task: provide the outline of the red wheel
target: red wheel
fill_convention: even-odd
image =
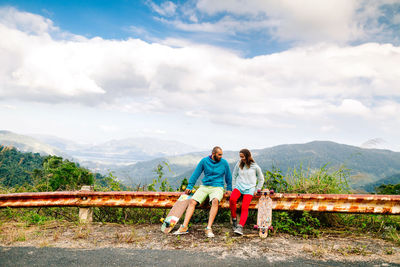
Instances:
[[[270,192],[271,196],[272,195],[275,193],[273,189],[271,189]]]
[[[273,226],[270,226],[269,229],[271,231],[275,230],[274,229]]]
[[[254,229],[257,230],[258,229],[258,225],[254,225]]]

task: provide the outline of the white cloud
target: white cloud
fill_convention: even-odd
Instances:
[[[359,101],[352,99],[344,99],[341,104],[335,111],[336,112],[352,115],[358,115],[367,117],[369,115],[370,111],[370,109],[368,108]]]
[[[148,33],[147,30],[141,27],[133,26],[129,26],[128,28],[128,32],[129,31],[136,35],[146,35]]]
[[[338,116],[362,116],[366,118],[381,119],[399,112],[398,102],[391,100],[400,97],[400,70],[397,65],[400,60],[400,47],[389,44],[370,43],[353,47],[328,44],[320,44],[298,47],[279,53],[251,58],[243,58],[232,52],[219,48],[174,40],[173,48],[166,43],[148,43],[138,39],[114,40],[77,38],[64,40],[54,39],[42,29],[39,35],[29,30],[20,29],[18,21],[25,21],[24,15],[31,19],[32,15],[11,9],[1,10],[2,14],[15,13],[6,17],[17,18],[15,22],[0,23],[0,40],[0,100],[16,99],[25,101],[60,102],[70,102],[90,106],[101,105],[109,108],[138,113],[153,112],[174,112],[206,118],[216,123],[265,127],[292,128],[297,120],[315,120]],[[51,30],[53,22],[35,15],[30,27]]]
[[[306,41],[334,40],[347,41],[352,35],[358,35],[358,25],[353,20],[359,2],[351,0],[327,1],[314,1],[310,0],[294,1],[260,1],[256,0],[250,1],[235,0],[229,1],[220,1],[216,4],[210,0],[199,0],[196,7],[201,11],[211,15],[223,12],[232,13],[236,15],[246,16],[245,19],[257,23],[260,17],[273,22],[260,24],[258,28],[270,28],[275,35],[281,39],[286,40],[301,40]],[[239,32],[242,29],[238,28]]]
[[[158,5],[151,1],[147,1],[148,5],[156,12],[161,15],[166,16],[170,16],[174,15],[176,10],[176,6],[173,2],[169,1],[164,2],[160,5]]]
[[[150,136],[161,136],[166,134],[167,132],[167,131],[160,129],[154,129],[145,128],[141,129],[135,130],[135,134],[137,135],[149,137]]]
[[[333,125],[324,125],[319,129],[323,132],[331,132],[337,130],[337,128]]]
[[[277,26],[277,22],[273,20],[267,20],[263,19],[255,21],[246,21],[238,20],[229,16],[225,16],[217,22],[197,22],[197,20],[193,23],[187,23],[180,20],[170,20],[159,18],[161,22],[172,25],[177,28],[181,30],[196,32],[224,33],[234,34],[237,32],[245,32],[249,30],[257,30],[261,28],[269,28]]]
[[[397,14],[393,16],[393,18],[392,23],[395,24],[400,24],[400,14]]]
[[[18,108],[14,105],[2,104],[1,106],[0,104],[0,108],[11,110],[15,110]]]
[[[102,124],[104,125],[99,125],[100,130],[104,132],[110,133],[114,133],[120,131],[120,128],[118,126],[112,125],[106,125]]]
[[[384,14],[380,7],[387,5],[394,5],[397,1],[385,0],[376,1],[364,0],[340,0],[330,1],[300,0],[296,1],[286,0],[279,1],[271,0],[227,0],[223,1],[205,0],[197,0],[193,5],[185,4],[176,8],[183,12],[172,19],[159,18],[162,22],[170,24],[181,30],[197,32],[222,33],[234,34],[243,33],[247,34],[252,31],[261,32],[281,41],[291,41],[308,44],[323,41],[345,43],[353,41],[393,39],[395,34],[390,27],[385,27],[379,20]],[[395,15],[393,21],[398,20]]]
[[[11,29],[20,30],[27,33],[38,35],[47,35],[49,32],[59,29],[54,26],[52,21],[41,16],[34,14],[26,12],[21,12],[12,7],[4,7],[0,9],[0,24],[6,27]]]

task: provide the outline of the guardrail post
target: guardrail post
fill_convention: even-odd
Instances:
[[[89,207],[85,208],[84,207],[80,207],[79,210],[79,221],[82,223],[91,223],[93,220],[93,208]],[[93,186],[82,186],[81,191],[93,191]]]

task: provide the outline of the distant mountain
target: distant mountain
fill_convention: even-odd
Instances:
[[[371,149],[390,149],[391,145],[383,139],[381,138],[374,138],[369,140],[368,140],[362,144],[361,145],[360,147],[362,148]]]
[[[81,149],[85,147],[85,144],[80,144],[71,140],[57,137],[56,136],[48,135],[33,134],[32,137],[33,137],[38,140],[51,146],[56,148],[61,151],[67,152],[68,151],[75,151]]]
[[[71,155],[71,157],[82,165],[89,168],[104,172],[107,170],[112,169],[119,165],[126,165],[138,162],[139,161],[149,160],[160,157],[177,155],[197,151],[200,149],[180,142],[168,140],[162,140],[154,138],[129,138],[118,140],[113,140],[98,144],[82,144],[69,140],[47,135],[35,135],[35,138],[39,139],[40,141],[58,149],[67,155]]]
[[[369,183],[375,182],[386,177],[400,172],[400,153],[387,150],[375,149],[365,149],[358,147],[340,144],[327,141],[316,141],[304,144],[279,145],[274,147],[256,150],[251,150],[256,161],[264,171],[271,169],[274,165],[285,173],[289,170],[298,167],[317,169],[328,163],[330,167],[337,167],[342,165],[351,170],[351,184],[353,188],[358,188]],[[199,161],[202,157],[207,156],[209,152],[200,152],[171,157],[163,157],[126,166],[115,169],[115,175],[129,184],[145,184],[150,183],[155,176],[154,170],[158,163],[165,161],[169,164],[172,172],[166,171],[166,175],[174,185],[179,183],[184,177],[189,177]],[[235,163],[238,159],[238,152],[230,151],[224,151],[224,158],[228,160],[232,168]]]
[[[127,138],[129,139],[113,140],[97,145],[89,146],[74,155],[78,158],[96,161],[101,161],[102,159],[117,163],[124,163],[140,161],[153,159],[158,157],[171,156],[196,151],[199,149],[176,141],[165,140],[161,140],[153,138]]]
[[[149,138],[133,138],[110,141],[96,145],[81,144],[68,140],[50,136],[35,136],[35,138],[6,131],[0,131],[0,145],[12,146],[23,152],[39,153],[43,155],[57,155],[74,161],[78,161],[81,165],[103,174],[112,170],[117,177],[128,185],[149,184],[156,175],[154,171],[158,163],[167,162],[171,171],[167,167],[163,170],[173,185],[178,184],[185,177],[189,177],[202,157],[209,155],[210,151],[196,152],[197,148],[179,142]],[[332,167],[344,166],[351,170],[351,185],[355,188],[369,190],[380,183],[382,179],[400,173],[400,153],[382,149],[363,148],[324,141],[316,141],[304,144],[295,144],[281,145],[264,149],[252,150],[253,156],[264,171],[269,170],[274,166],[286,173],[288,170],[300,167],[314,169],[319,168],[326,164]],[[232,168],[238,158],[238,151],[224,151],[224,158],[228,160]],[[381,144],[382,140],[370,140],[369,145]]]
[[[33,138],[29,136],[17,134],[9,131],[2,130],[0,133],[0,145],[6,146],[10,146],[14,147],[20,151],[24,152],[28,152],[39,153],[42,155],[50,155],[67,156],[62,151],[52,146],[37,139]]]

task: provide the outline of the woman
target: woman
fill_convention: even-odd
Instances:
[[[240,235],[243,235],[243,228],[247,220],[248,214],[249,205],[253,197],[257,192],[257,190],[261,189],[263,185],[264,181],[264,177],[262,173],[261,168],[257,165],[252,157],[251,152],[247,149],[242,149],[239,154],[240,160],[235,166],[233,171],[232,178],[233,191],[230,197],[230,207],[234,232]],[[242,194],[243,196],[241,211],[241,215],[239,224],[237,224],[236,211],[237,201]]]

